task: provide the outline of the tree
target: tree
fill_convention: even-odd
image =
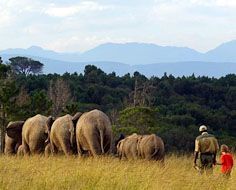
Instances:
[[[49,89],[48,91],[48,95],[51,100],[53,104],[52,109],[52,115],[54,116],[58,116],[65,108],[66,104],[70,101],[71,97],[71,93],[70,88],[67,82],[64,80],[60,78],[59,78],[55,81],[51,80],[50,83]]]
[[[11,111],[13,108],[15,104],[15,98],[17,91],[16,84],[15,86],[15,81],[11,78],[9,74],[11,68],[6,65],[0,63],[0,129],[1,147],[1,151],[3,151],[4,147],[5,128],[7,123],[10,116]]]
[[[35,116],[33,115],[40,114],[47,115],[49,114],[51,110],[50,110],[52,106],[52,102],[49,100],[45,91],[41,90],[42,91],[36,91],[32,94],[30,98],[31,98],[30,103],[29,110],[31,110],[30,115],[30,117]]]
[[[135,80],[134,91],[133,91],[130,93],[131,101],[133,97],[133,106],[152,106],[154,101],[154,97],[156,96],[152,96],[155,94],[153,94],[156,89],[156,87],[152,85],[153,84],[149,81],[146,81],[138,80],[137,72],[136,71]],[[145,78],[144,80],[146,80]]]
[[[67,104],[63,110],[64,115],[65,114],[69,114],[73,115],[77,113],[79,109],[80,108],[78,103],[74,102]]]
[[[17,74],[22,74],[26,75],[33,74],[38,74],[42,73],[43,65],[43,64],[38,61],[36,61],[30,58],[24,57],[14,57],[9,59],[10,63],[9,64],[14,72]]]
[[[121,128],[120,132],[127,134],[129,134],[135,132],[142,134],[151,133],[149,132],[154,132],[157,126],[156,124],[157,118],[157,114],[156,110],[154,110],[148,107],[129,107],[131,108],[127,108],[120,112],[119,125],[120,123]]]
[[[100,69],[93,65],[87,65],[85,68],[84,73],[84,77],[87,82],[92,83],[98,83],[96,84],[100,83],[102,84],[105,80],[105,73]]]
[[[4,64],[3,63],[1,59],[1,56],[0,59],[0,80],[2,80],[8,77],[6,76],[9,75],[10,69],[10,67]]]

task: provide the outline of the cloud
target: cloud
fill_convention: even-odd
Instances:
[[[214,7],[216,6],[220,7],[224,7],[231,8],[236,7],[236,1],[234,0],[191,0],[190,3],[197,5],[203,6]]]
[[[236,1],[234,0],[216,0],[216,5],[218,6],[232,8],[234,7],[235,9],[236,5]]]
[[[154,43],[162,45],[169,45],[188,46],[204,51],[217,45],[222,42],[236,38],[236,14],[235,10],[236,6],[236,1],[231,0],[145,0],[147,1],[135,0],[123,1],[115,0],[33,0],[0,0],[0,48],[3,49],[10,47],[25,47],[33,45],[38,45],[52,49],[62,51],[75,51],[80,50],[84,51],[101,43],[112,42],[128,42],[132,41]]]
[[[59,17],[65,17],[72,16],[78,13],[85,13],[98,11],[102,11],[113,8],[112,7],[112,6],[98,4],[97,2],[89,1],[83,1],[85,2],[81,2],[80,4],[68,6],[57,6],[54,4],[52,4],[47,8],[43,11],[46,14],[50,16]]]
[[[35,12],[38,12],[43,6],[40,2],[36,1],[24,0],[19,1],[15,0],[0,0],[0,27],[7,26],[14,26],[15,23],[16,25],[16,22],[21,21],[24,19],[27,19],[27,15],[31,14]],[[17,26],[17,25],[15,26],[16,28]]]

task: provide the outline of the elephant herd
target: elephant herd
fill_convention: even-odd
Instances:
[[[146,135],[139,135],[135,133],[119,141],[117,145],[117,151],[119,158],[135,159],[140,158],[150,160],[159,160],[164,161],[164,153],[165,155],[164,148],[164,144],[161,138],[155,135],[156,134]]]
[[[68,155],[78,154],[80,156],[94,156],[106,154],[117,154],[119,158],[134,159],[141,158],[151,160],[164,160],[164,144],[161,138],[153,134],[149,135],[139,135],[135,133],[129,136],[121,138],[114,143],[113,138],[111,124],[110,120],[106,114],[99,110],[96,109],[89,112],[81,113],[79,112],[72,116],[68,114],[55,119],[51,116],[47,117],[39,114],[24,121],[20,121],[10,122],[6,129],[4,153],[8,155],[13,154],[21,155],[44,154],[47,156],[61,153]]]

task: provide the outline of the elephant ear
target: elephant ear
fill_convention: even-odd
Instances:
[[[125,135],[121,133],[119,137],[115,142],[115,146],[117,146],[119,142],[120,141],[125,138]]]
[[[13,122],[10,122],[7,127],[6,130],[8,136],[14,139],[21,139],[22,128],[24,124],[24,121],[17,121]]]
[[[77,122],[81,116],[83,114],[81,112],[77,112],[72,118],[72,121],[75,127],[76,127]]]

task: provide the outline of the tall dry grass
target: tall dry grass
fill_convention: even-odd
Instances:
[[[230,180],[225,180],[220,174],[220,170],[219,166],[216,167],[213,175],[209,176],[204,175],[200,176],[192,166],[192,158],[185,156],[180,157],[172,156],[168,156],[165,161],[165,167],[161,166],[156,162],[142,161],[144,160],[130,161],[120,160],[116,158],[109,157],[91,158],[63,157],[65,156],[51,157],[47,158],[38,156],[28,157],[14,157],[0,156],[0,189],[3,190],[7,189],[12,190],[25,189],[23,190],[32,189],[85,189],[102,189],[106,190],[113,189],[132,189],[137,190],[141,189],[176,190],[190,190],[192,189],[205,190],[203,189],[212,190],[236,189],[236,177],[233,172]]]

